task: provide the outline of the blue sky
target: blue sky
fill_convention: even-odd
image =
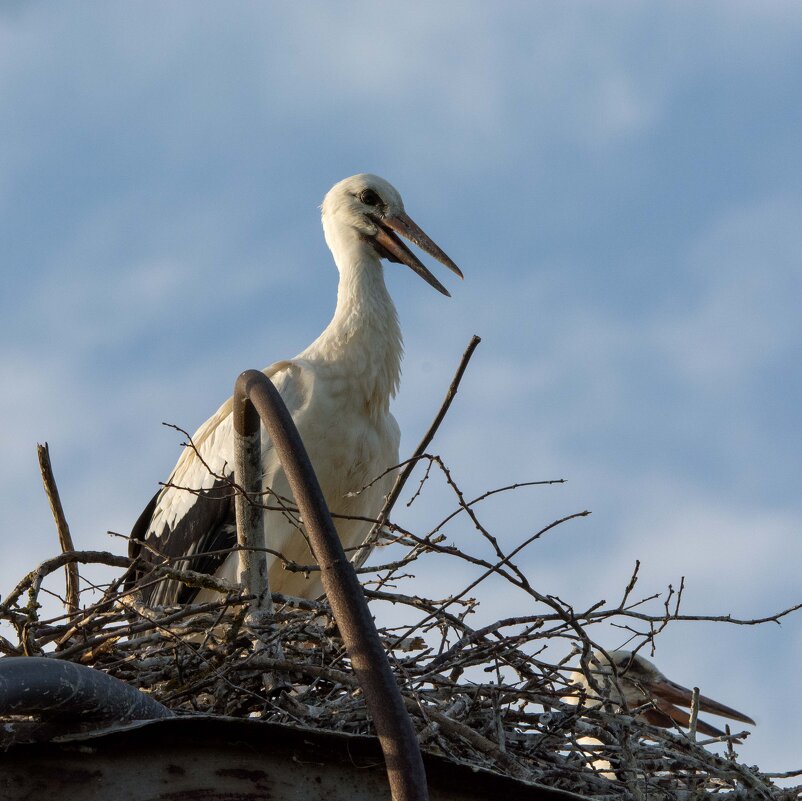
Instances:
[[[487,504],[485,521],[508,543],[564,514],[588,508],[594,512],[533,547],[526,563],[539,589],[581,603],[619,595],[637,557],[644,595],[686,578],[686,612],[760,616],[800,601],[802,285],[802,7],[793,2],[720,3],[406,3],[263,3],[4,3],[0,9],[0,233],[4,254],[0,318],[0,449],[0,579],[4,588],[55,549],[55,536],[37,473],[35,443],[48,440],[66,511],[79,547],[112,547],[105,530],[126,531],[178,455],[178,439],[161,421],[195,428],[225,399],[239,371],[292,356],[316,336],[331,315],[337,277],[320,232],[318,204],[332,183],[355,172],[378,172],[401,190],[410,213],[465,270],[465,284],[449,281],[450,301],[393,264],[386,271],[404,328],[407,356],[396,411],[409,452],[430,419],[470,334],[484,337],[457,401],[436,443],[468,495],[515,480],[565,478],[569,483]],[[777,771],[800,767],[802,615],[762,629],[676,624],[661,635],[656,660],[668,674],[754,716],[760,724],[740,751],[744,761]],[[446,493],[434,487],[406,516],[421,527],[450,508]],[[486,614],[527,613],[525,597],[491,598]],[[599,634],[609,648],[621,643],[621,633]]]

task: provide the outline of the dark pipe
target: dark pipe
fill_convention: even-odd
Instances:
[[[344,552],[315,474],[295,425],[280,396],[270,380],[261,371],[249,370],[242,373],[235,384],[234,409],[249,399],[257,411],[278,455],[300,512],[316,559],[320,566],[322,583],[366,701],[384,754],[392,798],[396,801],[428,801],[428,793],[425,772],[416,734],[377,632],[356,574]],[[243,426],[254,417],[245,414]],[[252,434],[253,430],[241,430],[242,435]]]
[[[73,720],[143,720],[172,717],[172,711],[147,695],[126,683],[90,667],[49,657],[0,657],[0,715],[24,715],[46,713],[48,719],[69,718]]]

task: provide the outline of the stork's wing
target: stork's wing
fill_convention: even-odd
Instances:
[[[147,506],[132,529],[129,545],[129,555],[152,565],[167,564],[177,568],[214,574],[236,543],[233,491],[229,482],[233,479],[233,442],[232,399],[228,399],[198,430],[182,454],[168,480]],[[147,569],[139,569],[129,582],[141,584],[143,600],[151,606],[190,602],[198,591],[174,580],[158,579]],[[291,414],[302,406],[306,397],[303,361],[280,361],[262,371],[274,382]],[[263,430],[262,435],[262,460],[273,447]]]

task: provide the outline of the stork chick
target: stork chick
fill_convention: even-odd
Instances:
[[[608,651],[610,660],[600,651],[595,651],[591,658],[591,671],[597,684],[606,695],[603,699],[592,688],[588,679],[580,669],[570,673],[569,682],[585,695],[585,704],[590,707],[600,706],[607,700],[627,711],[638,710],[637,717],[653,725],[668,728],[677,725],[685,727],[690,723],[690,714],[677,706],[691,707],[693,691],[670,680],[651,662],[642,656],[627,650]],[[699,695],[699,707],[701,711],[753,725],[755,721],[744,714],[708,697]],[[723,736],[724,732],[699,718],[696,725],[697,731],[712,737]],[[579,700],[578,693],[562,697],[566,703],[578,704]]]
[[[359,174],[339,182],[327,194],[321,207],[324,235],[340,274],[335,316],[318,338],[295,358],[274,363],[262,371],[275,383],[299,430],[332,514],[364,519],[334,518],[345,551],[363,544],[371,525],[364,518],[376,518],[394,478],[389,474],[373,481],[398,462],[399,428],[388,407],[399,386],[402,340],[396,309],[385,285],[382,260],[406,264],[440,293],[450,294],[402,241],[403,236],[461,277],[460,269],[407,215],[400,195],[386,180],[371,174]],[[228,483],[234,464],[231,398],[198,429],[163,488],[152,499],[132,529],[129,553],[157,565],[166,561],[176,567],[205,572],[230,581],[237,581],[238,554],[230,552],[236,543],[233,500]],[[293,515],[285,511],[265,512],[265,546],[299,565],[315,563],[308,542]],[[193,589],[173,580],[148,581],[148,570],[133,577],[142,587],[143,600],[150,605],[207,601],[219,597],[214,591]],[[271,556],[268,563],[271,591],[314,599],[323,593],[319,574],[286,571],[282,559]],[[278,507],[285,499],[294,504],[289,484],[268,436],[262,429],[262,465],[268,505]]]

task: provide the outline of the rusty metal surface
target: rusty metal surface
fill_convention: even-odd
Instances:
[[[185,717],[118,726],[101,732],[66,736],[55,742],[14,746],[0,754],[0,798],[8,801],[198,801],[390,801],[390,791],[377,738],[319,732],[257,721],[226,718]],[[530,785],[427,755],[425,759],[432,801],[485,801],[489,799],[514,799],[518,801],[575,801],[581,796],[545,787]]]
[[[247,396],[256,409],[270,437],[289,482],[316,559],[321,567],[321,580],[364,696],[384,753],[387,773],[394,801],[428,801],[426,776],[416,735],[356,574],[343,549],[312,466],[293,420],[272,382],[261,371],[247,370],[240,375],[235,385],[234,404],[236,408]]]
[[[272,599],[269,591],[267,555],[264,551],[264,508],[260,422],[259,416],[251,402],[235,390],[232,415],[234,431],[235,479],[241,490],[235,497],[235,512],[238,543],[240,547],[239,556],[239,581],[245,592],[255,597],[250,603],[249,614],[252,620],[273,613]]]

